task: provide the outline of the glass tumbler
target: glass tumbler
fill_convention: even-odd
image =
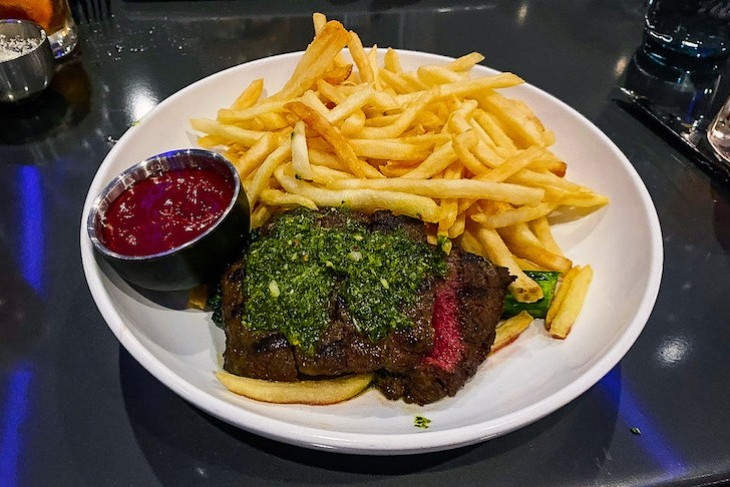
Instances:
[[[708,141],[714,150],[716,154],[730,164],[730,97],[724,104],[720,109],[710,124],[707,133],[707,137]]]
[[[47,33],[55,58],[60,58],[70,53],[78,44],[77,28],[70,11],[68,0],[0,0],[0,18],[30,20],[40,25]]]
[[[730,0],[649,0],[645,18],[643,49],[650,55],[660,61],[670,64],[686,62],[718,64],[724,61],[730,53]]]

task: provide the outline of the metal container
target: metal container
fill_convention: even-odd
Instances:
[[[236,169],[221,155],[211,151],[196,149],[182,149],[167,152],[153,156],[127,169],[110,182],[92,204],[87,221],[87,231],[96,252],[114,268],[120,276],[129,282],[143,288],[160,291],[176,291],[188,289],[209,282],[219,276],[225,265],[239,255],[248,238],[250,221],[249,203]],[[143,256],[130,256],[114,252],[105,245],[101,238],[102,217],[116,198],[138,181],[175,169],[202,168],[214,171],[229,179],[233,185],[233,195],[230,203],[218,221],[200,235],[179,246],[164,252]]]
[[[30,21],[10,19],[0,20],[0,38],[5,41],[18,38],[35,40],[37,44],[26,52],[10,59],[4,60],[0,55],[0,102],[16,102],[36,95],[48,87],[53,76],[54,68],[53,56],[48,38],[45,31],[38,25]]]

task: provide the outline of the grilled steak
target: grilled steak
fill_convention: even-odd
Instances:
[[[248,254],[228,268],[222,279],[223,318],[226,337],[224,368],[229,372],[240,376],[279,381],[293,381],[307,377],[337,376],[350,373],[377,372],[376,386],[389,398],[424,404],[455,393],[475,372],[488,353],[495,336],[495,327],[501,313],[506,286],[511,280],[507,271],[478,256],[454,249],[445,261],[445,271],[441,275],[429,274],[418,285],[414,298],[399,310],[408,318],[410,326],[396,326],[376,341],[362,332],[362,324],[353,310],[359,303],[348,302],[345,291],[346,281],[340,277],[335,278],[332,294],[325,303],[327,322],[312,349],[292,345],[281,331],[255,330],[243,324],[248,299],[243,284],[247,270]],[[420,221],[382,211],[369,215],[325,209],[313,223],[325,229],[344,227],[352,219],[370,232],[405,235],[411,241],[426,244],[426,234]],[[272,238],[279,220],[275,219],[260,230],[260,238]]]
[[[449,273],[447,279],[435,285],[435,303],[432,319],[432,325],[435,335],[433,349],[421,359],[416,366],[404,372],[384,369],[378,372],[376,387],[387,397],[394,400],[400,398],[409,403],[427,404],[447,396],[453,396],[476,371],[478,367],[486,358],[495,339],[495,328],[501,314],[506,287],[512,280],[505,268],[497,266],[477,255],[456,250],[448,257]]]

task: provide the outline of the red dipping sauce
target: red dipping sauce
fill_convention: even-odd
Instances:
[[[106,247],[116,253],[131,256],[146,256],[167,251],[190,241],[204,232],[218,221],[231,202],[234,190],[233,182],[219,173],[206,169],[187,169],[173,169],[137,182],[123,192],[109,207],[102,217],[100,237]]]

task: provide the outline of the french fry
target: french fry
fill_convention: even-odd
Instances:
[[[197,142],[200,147],[207,149],[211,149],[217,146],[225,145],[225,140],[217,136],[213,135],[206,135],[198,138]]]
[[[363,47],[360,37],[354,31],[350,31],[348,37],[347,46],[352,57],[358,69],[361,80],[365,83],[371,83],[374,79],[373,69]]]
[[[387,48],[384,58],[384,69],[385,69],[393,73],[402,73],[402,69],[399,58],[398,53],[391,48]]]
[[[188,300],[187,307],[192,309],[205,310],[207,306],[209,291],[209,286],[206,284],[202,284],[191,289],[188,294]]]
[[[473,231],[465,231],[462,237],[462,244],[466,243],[470,247],[496,264],[508,268],[511,275],[515,276],[515,280],[509,285],[509,289],[519,302],[535,302],[543,297],[542,289],[522,271],[504,242],[495,230],[478,225]]]
[[[448,134],[436,133],[428,133],[421,135],[415,135],[404,137],[403,141],[410,144],[416,144],[424,146],[428,146],[430,148],[441,145],[449,141],[451,138]]]
[[[552,337],[560,339],[565,339],[570,332],[579,314],[586,296],[593,277],[593,269],[589,266],[575,266],[564,277],[555,296],[553,303],[548,311],[545,321],[545,326]]]
[[[542,247],[540,240],[536,237],[530,228],[526,223],[522,222],[513,225],[504,227],[497,229],[501,236],[506,240],[513,243],[525,245]]]
[[[310,164],[323,166],[342,171],[346,171],[348,169],[341,160],[333,153],[317,149],[310,146],[309,149]],[[310,141],[314,139],[307,139]]]
[[[291,154],[292,166],[297,176],[302,179],[307,180],[312,180],[312,170],[310,162],[304,123],[300,120],[295,124],[294,129],[291,135]]]
[[[329,123],[327,119],[315,111],[300,102],[289,102],[286,106],[304,121],[307,125],[311,127],[327,141],[331,144],[337,156],[341,158],[352,173],[359,177],[383,177],[373,167],[364,162],[359,160],[352,147],[337,128]]]
[[[380,80],[379,71],[377,68],[378,52],[377,45],[373,45],[367,55],[368,61],[373,78],[372,82],[374,86],[379,93],[385,93],[379,90],[382,90],[382,85]]]
[[[234,163],[235,166],[238,171],[241,178],[245,179],[256,169],[275,148],[278,143],[279,138],[275,135],[271,133],[266,133],[250,147],[250,149]]]
[[[507,180],[511,176],[530,164],[533,161],[544,153],[542,148],[536,146],[532,146],[525,150],[520,152],[504,161],[487,173],[480,175],[477,179],[481,180],[499,182]]]
[[[511,138],[505,133],[498,120],[492,114],[478,108],[474,113],[474,119],[484,130],[487,133],[497,146],[504,148],[512,152],[516,151],[517,148]]]
[[[352,178],[352,174],[348,172],[330,168],[323,166],[316,166],[312,166],[312,180],[317,183],[327,186],[333,184],[333,181]]]
[[[277,167],[285,163],[287,159],[291,157],[292,143],[291,139],[286,140],[273,151],[266,158],[254,173],[252,183],[245,188],[250,207],[254,207],[260,192],[262,191]]]
[[[416,74],[411,72],[405,72],[407,73],[402,73],[402,77],[405,81],[410,87],[412,91],[422,92],[428,89],[428,86],[421,82],[418,78]]]
[[[430,86],[438,85],[447,83],[460,81],[466,78],[465,76],[454,71],[440,66],[426,65],[418,68],[417,73],[418,77],[425,85]]]
[[[304,196],[312,200],[319,206],[347,207],[353,210],[370,212],[382,209],[389,210],[397,214],[402,214],[420,219],[426,222],[437,223],[441,217],[440,208],[432,199],[412,194],[394,191],[388,191],[361,189],[337,190],[323,189],[297,179],[292,176],[286,174],[282,165],[275,172],[275,176],[283,188],[288,192]]]
[[[377,89],[373,91],[372,101],[373,109],[387,111],[391,111],[395,110],[399,111],[402,110],[395,97],[390,93],[386,91]]]
[[[327,70],[349,39],[349,34],[339,22],[329,20],[307,48],[295,69],[291,77],[280,91],[270,97],[267,101],[288,100],[300,96],[314,84]]]
[[[332,124],[340,122],[356,111],[360,109],[372,99],[374,95],[375,91],[367,87],[348,96],[343,100],[324,117]]]
[[[521,311],[520,313],[504,321],[497,326],[495,339],[489,354],[492,354],[502,349],[516,340],[529,326],[533,322],[533,318],[527,311]]]
[[[385,69],[380,69],[379,74],[382,82],[393,88],[398,94],[405,94],[410,93],[414,91],[413,89],[406,79],[397,72],[391,70]]]
[[[465,229],[466,221],[466,217],[465,213],[458,213],[455,220],[451,226],[448,230],[448,238],[452,239],[456,239],[460,237],[464,233]]]
[[[473,66],[479,63],[484,60],[484,56],[477,52],[473,52],[462,56],[450,62],[443,65],[443,68],[457,72],[467,71],[473,68]]]
[[[287,117],[284,116],[284,114],[275,112],[267,112],[269,113],[264,113],[255,118],[260,121],[262,130],[271,131],[285,130],[290,128],[290,122]]]
[[[315,35],[320,34],[324,28],[327,22],[327,19],[325,15],[317,12],[313,14],[312,18]],[[333,61],[334,69],[348,65],[340,52],[335,57]],[[351,64],[350,66],[350,72],[351,70]],[[328,72],[325,76],[330,73]]]
[[[349,143],[357,156],[368,158],[412,161],[413,160],[422,160],[429,156],[430,151],[422,146],[405,142],[395,139],[383,139],[379,140],[367,139],[349,139]]]
[[[253,229],[258,228],[264,225],[274,213],[270,207],[263,205],[261,205],[252,211],[251,216],[251,228]]]
[[[329,112],[329,110],[315,93],[311,90],[307,90],[302,96],[300,101],[322,115],[326,116]]]
[[[316,211],[318,208],[316,204],[310,199],[300,195],[292,194],[276,189],[265,189],[261,191],[260,199],[263,204],[274,207],[277,206],[296,207],[301,206]]]
[[[472,152],[479,142],[475,132],[471,130],[468,130],[453,137],[452,145],[455,153],[461,162],[475,175],[483,175],[489,170]]]
[[[552,253],[543,247],[538,239],[534,236],[525,223],[504,227],[499,230],[500,237],[502,236],[511,252],[515,255],[522,258],[527,259],[537,264],[544,269],[557,271],[565,274],[572,266],[571,260],[561,255]]]
[[[489,168],[494,168],[501,164],[504,160],[506,158],[496,152],[500,149],[498,148],[493,149],[481,140],[473,147],[473,153],[483,165]],[[506,157],[510,157],[514,153],[510,151]],[[481,172],[479,173],[475,173],[475,175],[480,176],[485,173]]]
[[[417,167],[403,176],[405,178],[422,179],[426,179],[438,174],[451,164],[457,160],[457,156],[453,149],[451,142],[447,142],[434,151]]]
[[[609,198],[603,195],[596,194],[591,191],[570,192],[560,199],[560,204],[564,206],[587,207],[599,207],[607,205],[610,201]]]
[[[307,380],[295,382],[280,382],[247,378],[234,375],[224,371],[218,371],[215,376],[228,390],[236,394],[260,401],[279,404],[295,404],[324,405],[333,404],[350,399],[365,390],[372,383],[373,374],[359,374],[340,377],[334,379],[312,380]]]
[[[389,125],[381,127],[364,127],[360,134],[357,135],[361,138],[369,138],[374,139],[393,138],[397,137],[407,130],[416,117],[425,107],[429,103],[438,95],[438,90],[434,89],[424,93],[407,106],[405,110],[395,122]]]
[[[479,138],[490,150],[495,151],[497,147],[495,143],[491,137],[475,119],[473,115],[472,118],[467,121],[471,127],[472,130],[477,134]]]
[[[334,63],[336,65],[324,73],[323,78],[328,83],[336,85],[341,83],[348,79],[351,75],[353,70],[353,65],[345,63],[345,64],[338,65],[337,61],[338,57],[336,57]]]
[[[359,133],[364,126],[367,119],[365,113],[361,110],[357,110],[347,117],[343,122],[340,128],[342,134],[347,137],[352,137]]]
[[[326,16],[321,13],[317,12],[312,15],[313,25],[315,35],[319,35],[324,28],[325,24],[326,24],[327,20]]]
[[[573,182],[557,176],[550,172],[539,172],[528,169],[522,169],[510,177],[509,180],[520,184],[524,184],[529,186],[544,187],[554,187],[569,192],[577,192],[582,190],[581,186]]]
[[[480,105],[491,112],[503,122],[505,127],[512,131],[514,134],[513,140],[517,139],[522,142],[523,148],[532,145],[544,146],[543,136],[544,128],[537,117],[532,114],[527,114],[515,106],[513,102],[493,90],[480,94],[478,98]]]
[[[439,97],[441,99],[447,98],[453,96],[464,97],[490,89],[506,88],[516,86],[524,82],[522,79],[512,73],[499,73],[501,74],[484,77],[469,79],[465,79],[455,82],[442,84],[437,87],[440,88]],[[421,93],[419,92],[399,95],[399,99],[403,102],[411,101]],[[403,76],[411,82],[415,81],[422,87],[420,91],[423,91],[429,87],[416,79],[412,79],[407,76]]]
[[[441,200],[441,209],[442,217],[438,225],[437,234],[448,238],[449,230],[455,222],[458,215],[458,199],[446,198]],[[453,180],[460,179],[462,171],[461,166],[457,164],[451,166],[444,171],[444,178]]]
[[[546,215],[532,220],[529,223],[531,230],[546,250],[558,255],[564,255],[560,247],[554,238]]]
[[[410,166],[405,166],[399,163],[402,161],[388,161],[387,163],[379,166],[379,169],[382,174],[389,178],[403,177],[402,176],[413,168]]]
[[[539,158],[530,162],[528,166],[531,169],[538,172],[550,172],[559,177],[564,177],[567,169],[567,164],[563,161],[561,161],[556,158],[549,158]]]
[[[543,195],[543,190],[505,183],[461,179],[457,180],[439,179],[415,179],[407,177],[392,179],[352,179],[337,181],[335,189],[368,189],[386,191],[394,191],[425,196],[432,198],[455,198],[488,199],[526,205],[539,203]]]
[[[520,268],[524,271],[538,271],[542,270],[547,271],[547,269],[541,266],[530,260],[513,255],[513,257],[517,263]]]
[[[260,99],[264,86],[264,80],[260,78],[252,81],[248,86],[236,99],[231,106],[232,109],[244,109],[252,106]]]
[[[231,124],[252,119],[263,114],[275,112],[282,112],[285,110],[283,101],[275,102],[262,103],[245,108],[235,109],[218,109],[217,120],[222,123]]]
[[[244,129],[236,126],[224,124],[214,120],[200,118],[190,120],[191,126],[195,129],[210,135],[218,136],[219,138],[239,144],[245,147],[250,147],[256,143],[260,138],[264,136],[267,132]]]
[[[501,228],[506,227],[520,223],[531,221],[547,215],[555,209],[557,205],[553,203],[540,203],[534,206],[521,206],[503,211],[496,214],[481,213],[477,213],[471,216],[473,220],[489,227],[494,228]]]

